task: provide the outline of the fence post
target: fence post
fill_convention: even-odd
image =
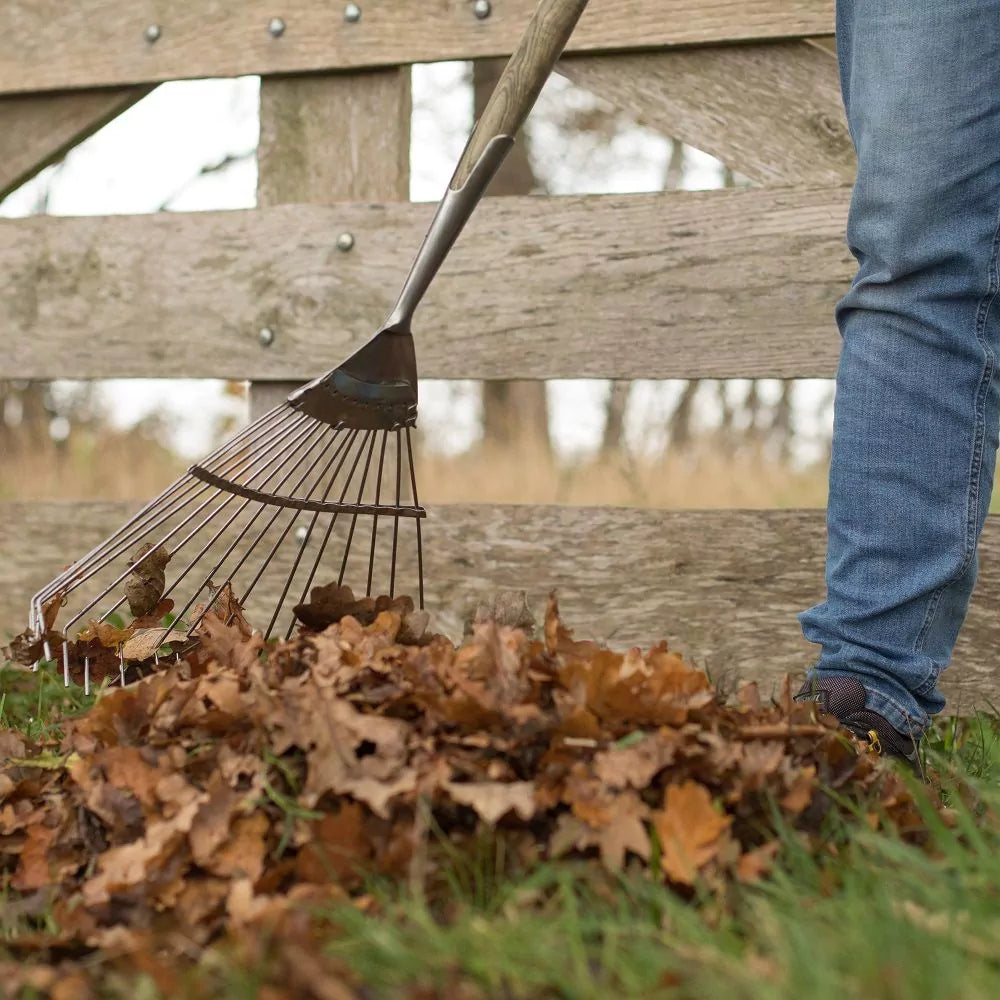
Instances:
[[[260,207],[286,203],[329,203],[337,201],[408,201],[411,95],[409,66],[355,73],[263,79],[261,84],[258,201]],[[278,382],[251,382],[249,403],[251,420],[278,404],[298,383]],[[337,363],[341,358],[316,358],[316,375]],[[363,250],[365,233],[352,233],[355,248]],[[329,233],[331,246],[341,234]]]

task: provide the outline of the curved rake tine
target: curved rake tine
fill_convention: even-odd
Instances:
[[[227,577],[226,582],[230,582],[235,575],[249,559],[260,543],[266,536],[281,514],[289,508],[278,506],[269,521],[258,534],[256,538]],[[357,436],[358,431],[353,431],[341,444],[337,449],[330,463],[331,465],[340,455],[340,462],[334,475],[338,475]],[[271,556],[267,556],[250,587],[241,595],[244,603],[269,564]],[[207,606],[191,625],[189,631],[193,632],[200,623],[209,609]],[[297,485],[296,489],[304,482],[311,470],[307,470]],[[287,534],[287,529],[282,535],[282,540]],[[271,552],[272,557],[277,546]],[[337,433],[341,433],[338,427]]]
[[[129,530],[129,537],[119,542],[114,551],[103,555],[102,559],[81,576],[82,565],[74,564],[55,583],[77,571],[72,587],[57,587],[55,592],[62,588],[69,594],[91,579],[107,565],[129,551],[140,537],[154,530],[211,489],[210,485],[191,480],[197,488],[196,492],[182,503],[175,503],[150,523],[131,521],[124,527]],[[66,628],[85,614],[112,589],[152,555],[153,551],[178,531],[178,527],[154,545],[153,549],[131,567],[89,606],[67,624]],[[279,443],[285,438],[294,434],[297,427],[302,427],[302,438],[311,431],[311,422],[303,419],[288,426],[277,439]],[[194,518],[212,502],[213,497],[208,498],[182,522],[181,528]],[[245,458],[237,470],[241,474],[258,459],[252,455]],[[176,484],[185,483],[184,478]]]
[[[186,486],[188,494],[194,489],[198,489],[199,494],[205,492],[204,486],[185,476],[171,484],[158,496],[148,503],[124,525],[108,538],[103,540],[88,553],[69,567],[33,598],[33,603],[38,602],[38,615],[41,616],[41,605],[56,595],[70,578],[74,578],[74,585],[68,593],[92,577],[93,572],[79,578],[79,573],[101,555],[101,565],[115,558],[128,549],[144,531],[144,526],[153,510],[174,493]],[[236,445],[243,443],[243,432],[211,456],[221,455]],[[120,545],[121,537],[127,533],[132,537]],[[275,433],[280,432],[280,425],[265,442],[270,443]],[[105,554],[118,544],[118,551],[110,555]],[[180,510],[189,503],[190,499],[175,509]],[[261,429],[259,423],[255,429]]]
[[[266,508],[261,505],[253,516],[211,571],[177,617],[181,620],[194,603],[198,595],[212,579],[218,570],[243,539]],[[275,512],[270,522],[263,530],[254,544],[243,558],[218,587],[218,592],[231,582],[233,577],[258,542],[266,533],[284,508],[279,507]],[[193,633],[213,604],[210,598],[203,610],[187,630],[189,634]],[[294,466],[274,488],[279,489],[294,475]],[[312,468],[311,464],[294,487],[293,491],[298,489],[307,478]],[[322,458],[336,442],[338,432],[334,431],[333,438],[326,446],[321,454]],[[342,445],[334,450],[334,453],[327,465],[327,469],[336,459]],[[314,448],[314,443],[303,457],[308,457]],[[200,556],[192,562],[194,566]],[[244,506],[251,501],[247,500]]]
[[[136,569],[152,556],[156,549],[170,541],[176,534],[186,528],[206,507],[210,506],[218,495],[218,491],[213,491],[213,495],[185,517],[182,521],[156,542],[152,549],[121,574],[81,611],[68,621],[65,627],[67,629],[78,621],[118,586]],[[171,555],[181,550],[220,509],[230,502],[232,495],[227,500],[171,550]],[[315,433],[315,427],[307,426],[303,432],[303,438]],[[115,606],[115,610],[125,601],[122,597]],[[165,515],[157,524],[163,523],[169,515]]]

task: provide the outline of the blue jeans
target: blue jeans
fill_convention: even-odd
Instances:
[[[1000,244],[1000,0],[838,0],[837,21],[842,90],[859,164],[846,236],[860,267],[851,289],[836,308],[843,348],[838,372],[828,516],[827,600],[800,615],[804,636],[823,648],[810,676],[852,675],[868,689],[868,705],[901,731],[919,735],[944,704],[937,683],[951,656],[976,579],[978,542],[991,497],[1000,422],[998,251]]]

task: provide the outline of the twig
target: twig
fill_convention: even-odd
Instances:
[[[821,725],[805,724],[784,725],[778,724],[741,727],[737,732],[738,738],[746,740],[763,739],[786,739],[813,736],[823,736],[829,734],[831,730]]]

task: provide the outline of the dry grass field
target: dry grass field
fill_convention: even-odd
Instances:
[[[417,471],[423,503],[472,502],[631,506],[650,508],[769,508],[822,507],[826,501],[826,469],[823,464],[799,470],[753,450],[728,452],[704,438],[678,454],[669,452],[655,459],[639,459],[620,452],[609,458],[587,458],[571,461],[555,459],[541,447],[510,451],[480,447],[453,457],[426,452],[419,457]],[[151,497],[185,469],[185,461],[140,432],[76,430],[66,442],[8,443],[0,462],[0,500],[63,499],[142,499]]]

